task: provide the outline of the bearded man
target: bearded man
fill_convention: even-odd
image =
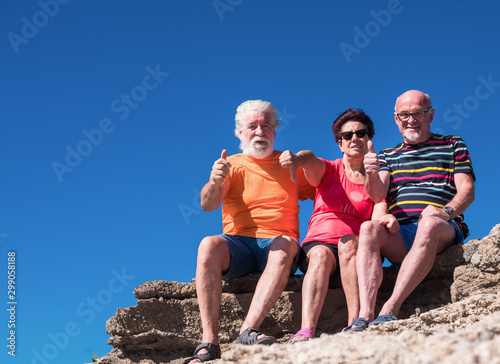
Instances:
[[[259,326],[275,304],[285,287],[289,277],[296,269],[299,233],[299,209],[298,200],[314,199],[315,189],[307,183],[303,173],[297,170],[296,183],[291,180],[289,168],[282,168],[279,159],[281,152],[274,150],[274,143],[279,122],[276,111],[271,103],[260,100],[247,100],[237,108],[235,134],[240,140],[241,153],[227,157],[227,150],[222,151],[221,158],[215,161],[208,183],[201,190],[201,206],[206,211],[216,210],[222,202],[223,234],[205,237],[199,244],[196,274],[196,287],[203,332],[202,344],[197,347],[193,357],[186,359],[184,363],[197,363],[221,358],[218,336],[218,326],[220,305],[222,294],[222,278],[230,278],[256,272],[262,273],[257,285],[250,307],[236,342],[245,345],[261,344],[269,345],[275,342],[276,338],[258,332]]]

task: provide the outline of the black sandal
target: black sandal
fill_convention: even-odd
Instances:
[[[270,345],[276,342],[277,341],[275,337],[269,336],[265,336],[259,339],[257,337],[263,333],[257,331],[252,328],[248,328],[242,332],[237,338],[237,344],[248,345],[260,344],[265,345]]]
[[[194,355],[183,362],[183,364],[186,364],[193,360],[197,359],[201,361],[202,362],[204,362],[221,358],[221,354],[220,345],[217,345],[209,343],[202,343],[197,346],[194,352]],[[205,349],[209,352],[208,353],[198,354],[198,353],[201,349]]]

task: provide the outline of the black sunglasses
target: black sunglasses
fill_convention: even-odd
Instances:
[[[354,132],[352,131],[340,133],[340,136],[345,140],[351,140],[355,133],[358,138],[362,138],[364,137],[368,134],[368,130],[366,129],[360,129]]]

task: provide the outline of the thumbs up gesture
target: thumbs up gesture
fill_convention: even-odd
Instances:
[[[367,142],[368,152],[364,157],[364,167],[367,174],[374,174],[379,172],[379,161],[378,156],[375,152],[374,146],[372,141],[370,140]]]
[[[221,153],[221,157],[214,162],[211,173],[210,177],[210,181],[220,186],[222,186],[223,183],[230,170],[231,164],[227,160],[227,150],[223,149]]]

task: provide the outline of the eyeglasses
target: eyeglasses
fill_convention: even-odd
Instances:
[[[355,133],[358,138],[362,138],[364,137],[368,134],[368,130],[366,129],[360,129],[354,132],[352,131],[340,133],[340,136],[345,140],[351,140]]]
[[[428,110],[432,109],[432,106],[429,106],[427,109],[419,110],[410,113],[408,112],[396,113],[396,114],[400,121],[401,121],[405,122],[409,120],[411,115],[416,120],[421,121],[424,119],[425,115]]]

